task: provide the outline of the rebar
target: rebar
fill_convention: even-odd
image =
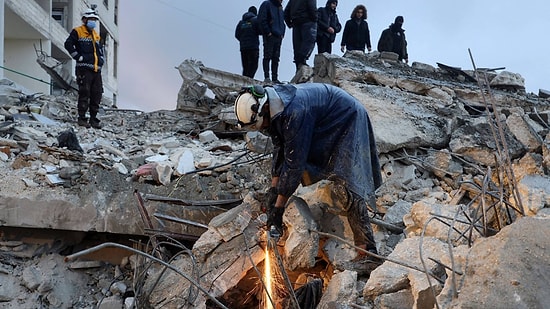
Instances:
[[[136,249],[123,245],[115,243],[107,242],[81,251],[71,255],[69,255],[64,258],[65,262],[69,262],[74,260],[77,258],[108,247],[115,247],[124,249],[140,255],[150,259],[168,268],[183,277],[198,288],[202,292],[217,305],[221,308],[229,309],[219,301],[206,290],[198,283],[187,275],[172,265],[156,257]]]

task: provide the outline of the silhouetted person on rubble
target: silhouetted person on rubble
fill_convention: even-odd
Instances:
[[[294,61],[297,71],[303,66],[307,66],[307,62],[315,46],[317,34],[317,5],[316,0],[289,0],[284,10],[284,18],[287,26],[292,29],[292,38]]]
[[[253,86],[245,88],[241,91],[235,102],[235,112],[239,123],[242,128],[250,130],[266,130],[270,135],[274,146],[272,168],[272,185],[268,192],[268,201],[266,207],[268,216],[267,225],[274,228],[282,235],[282,218],[288,199],[293,195],[299,184],[309,185],[324,179],[332,180],[331,191],[340,215],[346,215],[352,229],[356,245],[373,253],[377,251],[369,218],[367,204],[376,210],[375,191],[382,182],[379,160],[373,131],[367,111],[359,101],[343,90],[332,85],[315,83],[276,85],[271,87]],[[372,267],[370,256],[359,255],[358,260],[351,267],[358,271],[363,267]]]
[[[240,43],[241,60],[243,69],[242,75],[252,78],[254,77],[258,68],[259,54],[259,40],[260,30],[257,18],[257,10],[255,6],[251,6],[246,13],[244,13],[241,20],[237,25],[235,31],[235,37]]]
[[[327,0],[325,7],[321,7],[317,9],[318,14],[317,29],[317,48],[319,54],[326,52],[330,54],[332,51],[332,44],[335,40],[336,34],[340,32],[342,27],[337,16],[336,9],[338,2],[337,0]]]
[[[343,31],[341,43],[341,50],[342,52],[354,50],[360,50],[364,52],[366,47],[369,53],[372,49],[371,47],[370,32],[367,21],[367,8],[363,5],[357,5],[352,12],[350,18],[346,23]]]
[[[284,14],[282,4],[282,0],[264,0],[260,6],[258,13],[258,20],[263,37],[263,57],[262,64],[264,75],[264,83],[270,84],[272,83],[279,84],[281,83],[278,78],[278,71],[282,42],[285,32]],[[271,70],[271,80],[270,77],[270,68]]]
[[[405,36],[405,31],[402,27],[405,19],[401,16],[397,16],[392,24],[386,29],[382,33],[378,43],[378,51],[381,52],[385,51],[388,52],[393,52],[399,55],[399,61],[405,61],[405,63],[408,63],[407,43]]]

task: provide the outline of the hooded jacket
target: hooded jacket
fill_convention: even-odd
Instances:
[[[299,25],[310,22],[317,22],[317,7],[316,0],[289,0],[286,6],[284,11],[284,15],[285,21],[288,27],[291,28],[296,25]]]
[[[104,63],[104,52],[100,40],[100,35],[94,30],[89,30],[86,25],[82,25],[73,29],[64,44],[65,49],[68,51],[72,58],[76,60],[76,68],[84,68],[92,70],[95,72],[100,72],[101,68]],[[83,61],[78,61],[82,55]]]
[[[408,59],[407,44],[405,34],[405,30],[398,25],[392,23],[388,28],[383,31],[379,39],[377,48],[379,52],[387,51],[397,53],[399,56],[399,60]]]
[[[342,37],[341,46],[346,46],[347,50],[360,50],[365,51],[365,47],[371,47],[370,35],[370,31],[367,23],[365,19],[358,19],[354,17],[346,22],[343,33]]]
[[[337,15],[336,11],[331,9],[331,3],[338,1],[333,0],[328,0],[325,7],[319,7],[317,13],[318,13],[317,30],[317,36],[324,36],[330,38],[331,43],[335,41],[336,34],[340,32],[342,28]],[[334,29],[335,33],[330,33],[327,31],[330,26]]]
[[[251,12],[247,12],[243,14],[242,19],[237,25],[235,31],[235,37],[240,43],[240,50],[259,50],[259,46],[260,42],[259,39],[260,31],[259,26],[256,15]]]
[[[280,176],[277,189],[279,193],[288,197],[292,195],[300,183],[307,185],[336,176],[345,181],[349,189],[371,203],[374,199],[374,192],[382,183],[380,168],[374,134],[367,111],[357,99],[341,89],[332,85],[316,83],[273,85],[278,97],[269,96],[270,106],[272,100],[281,100],[284,107],[281,111],[271,115],[271,124],[269,130],[274,146],[272,169],[272,177]]]
[[[267,35],[271,34],[280,38],[284,37],[285,31],[284,15],[282,5],[280,0],[265,0],[260,6],[258,13],[258,20],[260,27],[261,32],[263,35]]]

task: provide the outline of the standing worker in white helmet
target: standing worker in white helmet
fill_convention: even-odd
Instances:
[[[74,28],[65,42],[64,46],[74,60],[76,60],[76,75],[78,86],[78,102],[77,106],[78,112],[78,125],[88,128],[92,127],[97,129],[101,128],[100,121],[97,117],[103,92],[103,88],[101,72],[101,68],[104,63],[104,52],[103,47],[100,41],[100,36],[95,29],[98,25],[99,18],[94,9],[87,9],[82,15],[82,25]],[[85,115],[89,112],[89,121]]]
[[[254,86],[244,88],[235,101],[235,111],[240,127],[251,130],[267,130],[271,137],[274,147],[271,175],[272,181],[265,207],[268,216],[267,227],[276,229],[280,236],[283,231],[283,215],[287,201],[293,195],[299,184],[309,185],[324,179],[332,180],[332,192],[339,214],[346,216],[353,232],[355,245],[377,255],[377,251],[369,218],[367,204],[376,210],[375,191],[381,184],[381,172],[373,130],[366,110],[358,100],[340,88],[328,84],[306,83],[294,85],[289,84],[270,87]],[[359,250],[357,260],[351,262],[344,268],[360,272],[372,270],[373,265],[377,262]]]

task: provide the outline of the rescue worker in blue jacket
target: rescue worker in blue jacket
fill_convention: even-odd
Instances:
[[[100,121],[97,117],[99,111],[103,90],[103,86],[101,72],[102,65],[104,64],[104,52],[103,47],[100,41],[100,35],[95,31],[99,18],[94,9],[87,9],[82,15],[82,25],[74,28],[65,42],[64,46],[71,56],[76,62],[76,77],[78,85],[78,101],[77,105],[78,115],[78,125],[85,127],[101,128]],[[89,123],[87,120],[86,113],[89,112]]]
[[[243,71],[242,75],[252,78],[254,77],[258,68],[259,54],[259,39],[260,31],[257,19],[257,10],[255,6],[251,6],[246,13],[243,14],[242,18],[237,25],[235,31],[235,37],[240,43],[241,62],[242,62]]]
[[[333,180],[332,191],[338,199],[343,211],[347,217],[353,232],[355,245],[373,253],[377,252],[368,214],[367,202],[375,210],[375,191],[382,183],[380,167],[374,134],[367,111],[358,100],[340,88],[328,84],[312,83],[296,84],[288,84],[269,87],[253,86],[243,89],[235,101],[235,112],[240,125],[250,130],[259,130],[266,129],[270,135],[274,146],[272,166],[272,183],[269,192],[276,194],[276,198],[268,198],[270,205],[267,205],[268,227],[273,226],[282,234],[282,218],[286,203],[300,184],[309,185],[324,179]]]

